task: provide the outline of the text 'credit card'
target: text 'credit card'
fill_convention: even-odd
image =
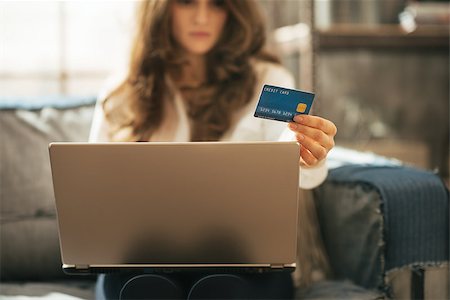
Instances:
[[[259,100],[254,116],[257,117],[286,122],[292,122],[294,117],[299,114],[308,114],[311,108],[315,94],[298,90],[269,85],[264,85]]]

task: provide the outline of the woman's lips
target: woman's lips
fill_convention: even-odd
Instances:
[[[207,32],[203,32],[199,31],[197,32],[191,32],[190,35],[194,37],[209,37],[210,35],[211,34]]]

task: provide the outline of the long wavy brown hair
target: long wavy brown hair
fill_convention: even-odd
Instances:
[[[224,9],[228,10],[228,18],[217,44],[206,55],[206,82],[200,87],[191,89],[188,94],[192,96],[185,99],[191,124],[191,141],[210,141],[219,140],[230,127],[234,113],[250,102],[254,93],[256,78],[251,61],[255,59],[279,63],[278,59],[264,50],[266,39],[264,21],[257,4],[254,0],[223,0]],[[137,30],[132,49],[128,73],[124,81],[107,96],[103,104],[106,118],[109,123],[111,140],[134,141],[147,141],[162,123],[165,109],[164,101],[174,96],[174,87],[169,84],[168,75],[180,70],[183,60],[183,52],[175,41],[171,33],[170,0],[147,0],[139,5]],[[123,99],[118,102],[112,100],[116,98]],[[125,128],[127,135],[122,133]]]

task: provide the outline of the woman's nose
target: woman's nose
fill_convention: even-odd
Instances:
[[[196,24],[202,25],[207,23],[208,22],[209,14],[209,9],[207,1],[199,1],[199,2],[196,8],[195,13],[194,20]]]

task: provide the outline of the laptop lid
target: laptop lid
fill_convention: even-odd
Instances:
[[[299,162],[299,145],[294,142],[248,142],[242,143],[220,142],[193,143],[52,143],[49,147],[63,266],[66,272],[105,272],[112,269],[123,268],[185,269],[190,268],[270,268],[295,268],[297,237],[297,219]]]

